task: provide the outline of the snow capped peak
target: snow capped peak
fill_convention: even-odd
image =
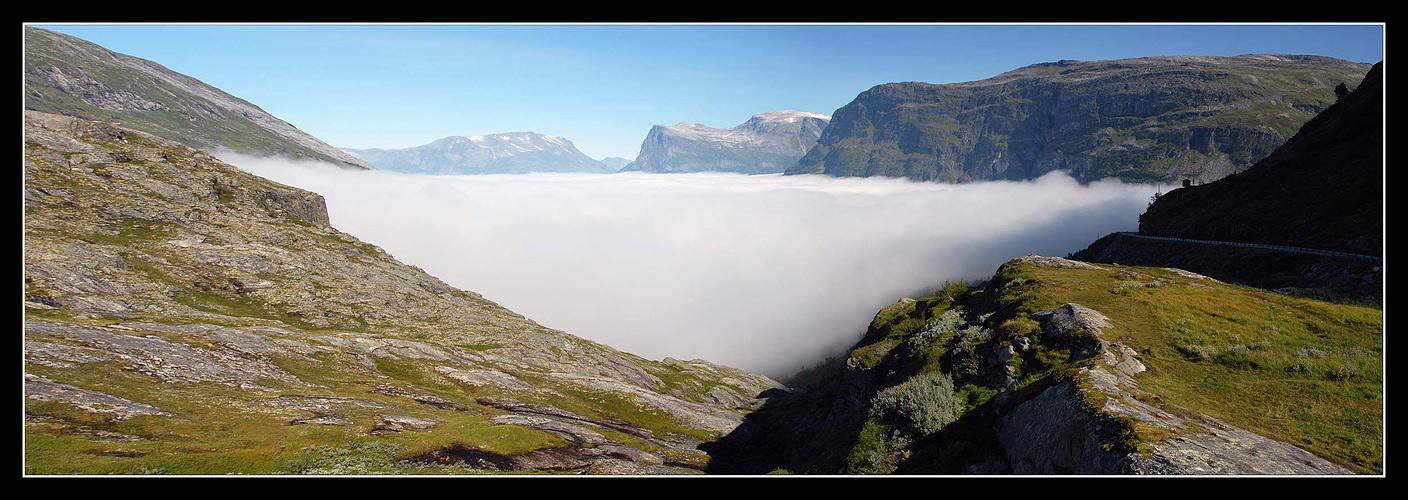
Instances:
[[[528,132],[511,132],[466,136],[462,136],[480,149],[486,151],[495,157],[510,156],[531,151],[561,151],[576,154],[575,148],[570,141],[559,137],[527,131]]]
[[[831,117],[823,114],[811,112],[804,112],[789,110],[784,110],[757,114],[753,116],[753,119],[764,121],[780,121],[790,123],[794,123],[804,118],[815,118],[829,121]]]

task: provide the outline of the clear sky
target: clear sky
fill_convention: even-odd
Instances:
[[[356,148],[406,148],[448,136],[530,131],[567,138],[590,157],[635,157],[650,126],[691,121],[715,127],[735,126],[757,113],[789,109],[830,114],[873,85],[899,81],[945,83],[978,80],[1030,64],[1066,59],[1092,60],[1164,55],[1314,54],[1370,63],[1384,59],[1384,25],[534,25],[36,25],[88,40],[115,51],[154,61],[246,100],[334,146]]]

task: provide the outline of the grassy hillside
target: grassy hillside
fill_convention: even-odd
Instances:
[[[694,447],[736,427],[756,394],[777,384],[763,377],[701,361],[649,360],[542,326],[475,294],[448,285],[329,225],[321,196],[255,177],[187,146],[112,125],[27,111],[25,143],[24,351],[25,375],[24,471],[28,474],[521,473],[693,473],[710,459]]]

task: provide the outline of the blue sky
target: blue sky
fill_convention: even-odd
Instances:
[[[1162,55],[1314,54],[1372,63],[1383,59],[1383,25],[448,25],[36,25],[95,42],[111,50],[151,60],[244,99],[337,147],[404,149],[448,136],[530,131],[565,137],[590,157],[634,157],[651,125],[692,121],[715,127],[735,126],[757,113],[788,109],[829,114],[872,86],[897,81],[948,83],[982,79],[1029,64],[1066,59],[1093,60]]]

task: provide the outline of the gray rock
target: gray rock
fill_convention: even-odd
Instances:
[[[439,422],[435,420],[401,415],[377,415],[372,433],[413,431],[417,432],[426,431],[438,424]]]
[[[44,377],[26,373],[23,378],[26,398],[41,401],[60,401],[72,404],[77,407],[91,413],[112,414],[111,421],[122,421],[136,416],[151,415],[171,416],[153,406],[106,394],[52,381]]]
[[[1178,416],[1142,401],[1137,395],[1143,395],[1132,376],[1145,369],[1132,348],[1100,338],[1099,326],[1110,327],[1099,313],[1072,303],[1042,315],[1044,321],[1061,323],[1055,330],[1069,329],[1078,323],[1096,334],[1100,347],[1095,364],[1079,368],[1072,380],[1061,383],[1024,402],[1000,418],[996,430],[1014,474],[1346,474],[1350,472],[1291,445],[1272,440],[1185,409],[1179,413],[1197,417]],[[1136,423],[1146,429],[1158,429],[1172,436],[1137,448],[1121,430],[1131,430]]]

